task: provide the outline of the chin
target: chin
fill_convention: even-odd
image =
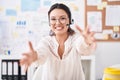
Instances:
[[[54,34],[59,35],[65,35],[67,33],[61,32],[57,32]]]

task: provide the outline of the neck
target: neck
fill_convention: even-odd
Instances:
[[[69,35],[67,34],[63,34],[65,35],[56,35],[56,39],[60,45],[61,44],[63,43],[64,45],[64,43],[67,39]]]

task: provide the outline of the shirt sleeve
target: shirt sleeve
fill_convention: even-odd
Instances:
[[[44,64],[48,56],[49,50],[50,52],[49,47],[49,42],[48,38],[43,38],[39,43],[35,50],[36,50],[36,51],[38,58],[34,63],[35,66],[38,66]]]
[[[88,45],[85,41],[83,36],[78,36],[76,40],[76,44],[75,42],[78,53],[80,53],[80,55],[91,55],[95,49],[93,46],[96,45],[94,43],[90,45]]]

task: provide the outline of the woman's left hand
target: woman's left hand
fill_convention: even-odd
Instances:
[[[95,32],[90,32],[88,25],[85,29],[86,30],[82,30],[77,24],[76,26],[77,30],[79,31],[84,38],[86,43],[89,45],[93,44],[93,43],[97,44],[96,43],[94,36]]]

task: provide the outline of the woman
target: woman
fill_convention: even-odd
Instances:
[[[80,33],[77,33],[72,29],[70,27],[71,22],[72,24],[71,13],[69,9],[66,5],[59,3],[55,3],[57,4],[52,5],[49,11],[48,12],[49,24],[51,29],[50,34],[50,35],[41,40],[38,48],[36,49],[33,48],[31,42],[29,42],[30,52],[24,53],[23,56],[26,56],[20,60],[20,64],[26,66],[26,69],[33,63],[37,64],[42,66],[41,75],[41,79],[38,80],[85,80],[84,74],[82,69],[81,60],[81,55],[88,55],[95,49],[96,43],[94,37],[94,32],[90,32],[88,28],[85,29],[85,31],[82,31],[79,26],[76,25],[76,27]]]

